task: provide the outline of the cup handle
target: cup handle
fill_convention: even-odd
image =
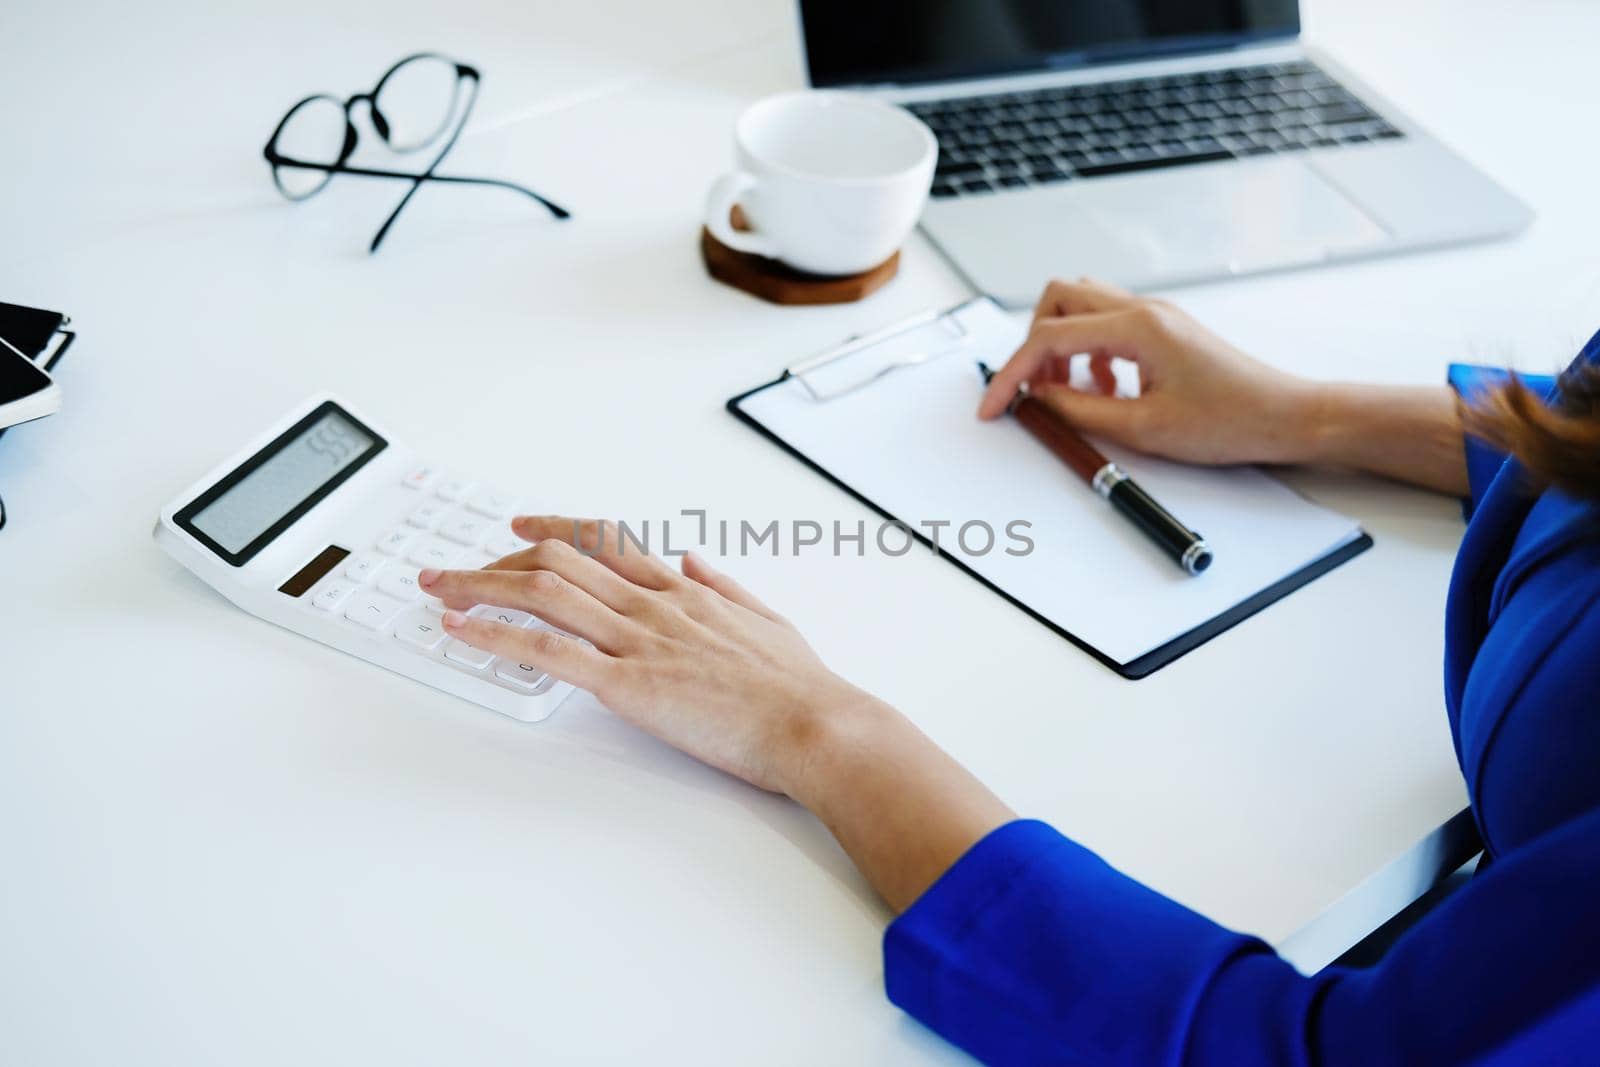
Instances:
[[[734,171],[720,177],[712,186],[707,199],[705,225],[712,235],[722,244],[735,250],[768,258],[776,258],[778,253],[770,238],[757,233],[736,231],[731,224],[731,211],[741,197],[759,184],[755,176],[743,171]]]

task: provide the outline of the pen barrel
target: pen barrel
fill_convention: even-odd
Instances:
[[[1163,548],[1189,574],[1198,574],[1208,567],[1213,557],[1200,535],[1183,524],[1131,479],[1123,478],[1112,485],[1106,495],[1109,502],[1136,525],[1153,541]]]
[[[1036,438],[1160,547],[1189,575],[1199,575],[1211,565],[1213,556],[1209,547],[1200,535],[1183,524],[1096,449],[1050,407],[1024,391],[1013,402],[1010,409],[1015,418]],[[980,362],[979,367],[986,382],[992,379],[992,373]]]
[[[1108,460],[1039,399],[1029,396],[1021,396],[1014,404],[1012,411],[1015,418],[1037,439],[1087,483],[1092,484],[1096,473],[1107,464]]]

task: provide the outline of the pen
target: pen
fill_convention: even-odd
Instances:
[[[1116,464],[1105,457],[1047,405],[1030,395],[1024,382],[1008,409],[1028,431],[1168,554],[1189,575],[1199,575],[1213,563],[1212,551],[1200,534],[1188,528],[1150,496]],[[980,360],[978,367],[987,385],[995,372]]]

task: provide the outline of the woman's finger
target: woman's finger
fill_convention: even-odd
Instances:
[[[442,600],[449,609],[464,610],[478,604],[489,604],[528,612],[545,621],[584,638],[609,653],[630,646],[637,626],[556,572],[541,569],[530,571],[449,571],[423,570],[419,576],[419,583],[424,591]]]
[[[694,552],[687,552],[682,561],[683,574],[688,578],[716,592],[726,599],[772,621],[787,624],[783,618],[767,606],[732,578],[712,568],[704,559]]]
[[[1070,381],[1071,375],[1071,359],[1046,359],[1034,375],[1029,379],[1030,383],[1041,382],[1055,382],[1066,383]]]
[[[1055,411],[1066,421],[1081,432],[1143,451],[1146,445],[1148,401],[1124,398],[1084,391],[1061,385],[1047,385],[1036,390],[1032,395]]]
[[[553,571],[619,613],[625,615],[638,613],[649,594],[639,586],[567,543],[555,538],[546,538],[529,547],[499,560],[484,569],[523,572],[538,570]]]
[[[1138,298],[1133,294],[1110,284],[1087,278],[1081,278],[1076,281],[1053,280],[1047,286],[1036,307],[1034,320],[1063,317],[1080,314],[1122,309],[1132,305]]]
[[[561,516],[519,516],[512,521],[512,528],[517,535],[531,541],[553,539],[578,548],[581,552],[627,580],[649,589],[662,590],[676,586],[681,580],[673,570],[647,551],[642,538],[633,538],[614,523]]]
[[[1107,311],[1064,318],[1043,320],[1035,324],[1028,338],[1001,370],[994,375],[980,404],[979,418],[994,418],[1004,412],[1023,383],[1029,381],[1046,361],[1055,358],[1067,358],[1080,353],[1102,351],[1111,356],[1134,357],[1138,331],[1133,311]]]
[[[1117,383],[1112,364],[1112,355],[1103,351],[1090,354],[1089,369],[1092,381],[1097,391],[1103,396],[1115,396],[1117,389]]]
[[[526,630],[489,619],[475,618],[455,610],[445,611],[442,621],[446,632],[472,646],[504,657],[518,663],[526,663],[550,674],[559,680],[596,693],[607,690],[620,665],[620,661],[576,639],[545,628]]]

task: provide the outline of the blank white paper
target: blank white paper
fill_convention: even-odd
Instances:
[[[940,543],[985,579],[1118,663],[1126,664],[1207,622],[1362,535],[1355,520],[1313,504],[1253,467],[1205,468],[1180,465],[1095,443],[1165,507],[1210,542],[1216,560],[1206,573],[1192,578],[1010,418],[981,423],[974,414],[984,387],[975,362],[1003,365],[1022,339],[1023,326],[990,301],[979,300],[955,312],[968,332],[956,345],[938,326],[844,358],[882,364],[887,353],[939,351],[935,359],[895,370],[859,390],[819,403],[793,378],[743,399],[740,409],[850,488],[925,536],[925,522],[946,521]],[[958,528],[977,519],[996,531],[995,547],[984,555],[965,553],[954,543]],[[1020,521],[1035,547],[1025,555],[1008,555],[1007,524]],[[982,527],[970,528],[969,546],[983,547]],[[888,543],[897,550],[904,536],[894,533]]]

